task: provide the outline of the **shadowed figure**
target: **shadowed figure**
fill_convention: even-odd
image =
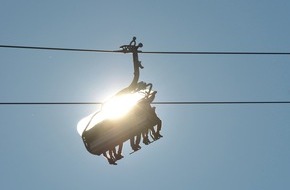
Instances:
[[[155,111],[155,107],[151,107],[151,105],[150,105],[153,101],[157,92],[158,91],[155,91],[150,94],[141,102],[138,105],[140,109],[140,114],[146,112],[147,118],[147,122],[143,125],[145,126],[136,126],[141,128],[141,131],[136,134],[138,135],[136,135],[130,139],[131,146],[134,151],[136,151],[140,149],[141,148],[139,144],[141,139],[142,134],[143,142],[146,146],[152,142],[149,139],[149,132],[151,137],[154,141],[162,137],[160,133],[162,124],[161,120],[159,119]]]
[[[150,135],[154,141],[155,140],[156,140],[162,137],[163,137],[160,133],[162,125],[162,122],[157,115],[155,111],[156,107],[151,107],[150,103],[151,104],[155,98],[157,91],[155,91],[149,96],[151,97],[147,98],[143,105],[144,109],[148,112],[149,118],[147,119],[151,122],[149,122],[147,127],[145,127],[143,134],[142,132],[143,138],[143,143],[146,144],[150,143],[149,139],[148,138],[148,134],[150,131]],[[156,131],[155,128],[154,128],[156,125]]]

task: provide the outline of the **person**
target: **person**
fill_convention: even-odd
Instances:
[[[145,103],[144,106],[148,113],[150,122],[149,121],[148,132],[149,130],[151,131],[150,135],[154,141],[155,140],[156,140],[162,137],[163,137],[160,133],[162,125],[162,122],[158,116],[157,117],[156,111],[156,107],[152,107],[150,104],[152,103],[155,98],[157,91],[153,91],[155,92],[152,92],[148,98],[147,98]],[[157,126],[156,129],[156,131],[154,127],[155,125]]]
[[[153,122],[150,115],[152,115],[152,108],[148,102],[144,102],[143,105],[143,107],[147,113],[147,115],[149,115],[147,120],[148,120],[146,124],[148,124],[141,127],[144,129],[142,131],[143,143],[146,145],[150,144],[151,142],[149,139],[149,132],[151,137],[154,140],[156,140],[154,135],[156,133],[154,128],[155,124],[155,122]]]
[[[150,116],[153,121],[154,125],[153,128],[156,124],[156,127],[157,125],[156,130],[152,130],[153,134],[153,135],[156,140],[162,137],[163,137],[160,133],[162,125],[162,121],[160,119],[157,115],[155,111],[156,108],[154,107],[152,107],[151,116]]]

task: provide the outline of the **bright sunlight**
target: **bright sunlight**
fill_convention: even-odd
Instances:
[[[103,105],[102,110],[103,113],[107,119],[116,119],[120,118],[128,113],[137,103],[142,97],[141,94],[136,93],[134,94],[127,94],[113,97]]]
[[[95,126],[97,124],[106,119],[118,119],[126,115],[138,102],[140,100],[145,96],[139,93],[135,93],[133,94],[127,94],[116,96],[114,96],[107,101],[103,104],[100,112],[98,113],[95,112],[84,118],[79,121],[77,127],[78,132],[81,136],[85,129],[88,130]]]

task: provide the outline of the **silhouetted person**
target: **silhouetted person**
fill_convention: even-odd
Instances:
[[[155,140],[160,138],[163,137],[160,133],[162,125],[162,122],[157,115],[155,111],[156,108],[154,107],[152,107],[151,114],[150,116],[152,121],[153,121],[153,127],[152,125],[153,130],[152,131],[155,138]],[[156,132],[154,129],[155,124],[157,126],[156,128]]]
[[[155,107],[151,107],[151,104],[155,98],[157,91],[155,91],[150,94],[150,95],[143,103],[142,101],[142,106],[145,110],[147,112],[148,118],[148,126],[145,127],[143,137],[145,137],[146,138],[142,140],[145,144],[149,142],[148,141],[150,142],[148,138],[148,134],[151,130],[150,136],[151,136],[153,140],[156,140],[163,136],[160,134],[162,123],[162,122],[157,115],[155,111],[156,108]],[[156,130],[155,130],[154,126],[157,125]]]

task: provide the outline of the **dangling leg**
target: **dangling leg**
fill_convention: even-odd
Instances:
[[[135,144],[138,149],[141,149],[141,146],[139,145],[141,140],[141,132],[136,135],[136,140]]]
[[[148,145],[150,142],[148,138],[148,135],[149,129],[148,128],[144,129],[144,131],[142,132],[143,142],[144,144]]]
[[[154,135],[153,133],[155,139],[159,139],[159,138],[163,137],[160,133],[162,125],[162,122],[157,115],[155,111],[156,108],[154,107],[152,107],[152,119],[156,122],[154,122],[157,126],[157,128],[155,132],[154,130]],[[155,128],[153,127],[152,127],[153,129]]]
[[[103,155],[107,160],[109,163],[109,164],[116,165],[117,165],[113,159],[112,158],[111,154],[112,154],[110,150],[109,150],[105,152],[104,151]],[[108,151],[110,156],[109,158],[108,153]]]
[[[118,147],[119,145],[117,153],[115,156],[116,159],[119,160],[123,158],[124,156],[122,154],[123,142],[118,145]]]
[[[113,147],[109,150],[109,152],[111,159],[115,161],[117,159],[115,157],[116,153],[116,149],[117,148]]]
[[[110,158],[110,162],[108,163],[115,165],[117,165],[116,161],[115,163],[116,160],[114,156],[115,152],[115,147],[109,150]]]
[[[110,159],[107,154],[107,152],[104,152],[103,155],[108,161],[109,163],[109,159]]]
[[[156,133],[158,137],[159,138],[163,137],[160,133],[162,125],[162,122],[157,116],[156,120],[157,118],[157,129]]]
[[[154,128],[154,124],[151,123],[151,126],[149,127],[151,139],[152,138],[154,141],[157,140],[155,137],[156,132]]]
[[[131,148],[135,151],[139,150],[141,147],[139,145],[141,137],[141,133],[139,134],[137,134],[137,135],[130,138],[130,140]],[[136,141],[135,139],[136,136]]]
[[[135,139],[134,141],[135,136],[132,136],[130,139],[130,144],[132,149],[134,150],[135,146],[135,142],[134,144]]]

